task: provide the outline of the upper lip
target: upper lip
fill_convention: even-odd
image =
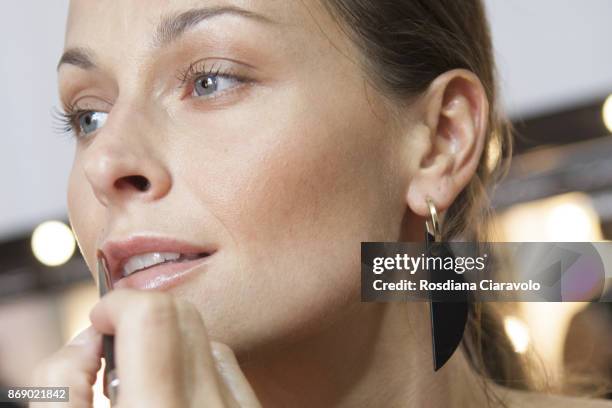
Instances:
[[[99,247],[107,261],[111,282],[115,283],[123,277],[122,269],[124,265],[130,257],[146,253],[157,252],[172,252],[184,254],[202,254],[211,255],[216,249],[210,244],[199,245],[178,239],[169,237],[157,236],[132,236],[127,238],[119,240],[107,240]]]

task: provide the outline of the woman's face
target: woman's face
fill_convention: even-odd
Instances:
[[[397,135],[387,102],[366,82],[372,76],[357,64],[360,56],[321,5],[314,1],[179,1],[123,1],[114,3],[74,0],[70,6],[64,63],[58,68],[62,103],[71,110],[83,112],[74,117],[76,147],[68,194],[69,218],[88,266],[95,271],[97,248],[107,249],[109,242],[126,242],[135,237],[166,237],[215,252],[174,280],[168,268],[149,279],[146,269],[114,284],[120,286],[156,287],[187,299],[199,308],[211,336],[232,346],[237,352],[254,346],[304,334],[334,320],[360,300],[360,241],[397,240],[405,206],[403,199],[406,180],[397,176]],[[151,252],[165,250],[153,246]]]

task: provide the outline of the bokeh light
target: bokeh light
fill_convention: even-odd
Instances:
[[[49,266],[58,266],[63,264],[71,258],[75,250],[76,244],[74,236],[70,228],[64,223],[60,221],[50,220],[42,223],[36,227],[32,235],[31,242],[31,248],[37,260],[43,264]]]
[[[603,105],[602,112],[603,120],[605,125],[609,132],[612,132],[612,94],[610,94],[606,99]]]
[[[513,346],[514,350],[518,353],[525,353],[528,349],[530,341],[529,330],[526,324],[516,317],[509,316],[504,319],[504,327],[507,334]]]

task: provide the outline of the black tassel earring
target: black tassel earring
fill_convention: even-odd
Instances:
[[[467,295],[458,297],[455,293],[451,297],[453,302],[446,302],[430,301],[430,313],[434,371],[440,369],[450,358],[461,342],[467,320],[468,310]],[[429,196],[426,200],[430,213],[430,218],[426,223],[426,255],[436,257],[455,257],[447,244],[441,242],[441,232],[436,209],[432,199]],[[433,268],[429,273],[430,282],[443,282],[452,279],[458,282],[465,282],[464,275],[442,269]]]

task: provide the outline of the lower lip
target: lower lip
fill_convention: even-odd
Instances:
[[[190,277],[201,266],[205,266],[209,261],[213,254],[204,257],[192,260],[179,262],[170,262],[151,267],[131,274],[114,283],[113,288],[129,288],[147,290],[166,290],[172,287],[180,284]]]

